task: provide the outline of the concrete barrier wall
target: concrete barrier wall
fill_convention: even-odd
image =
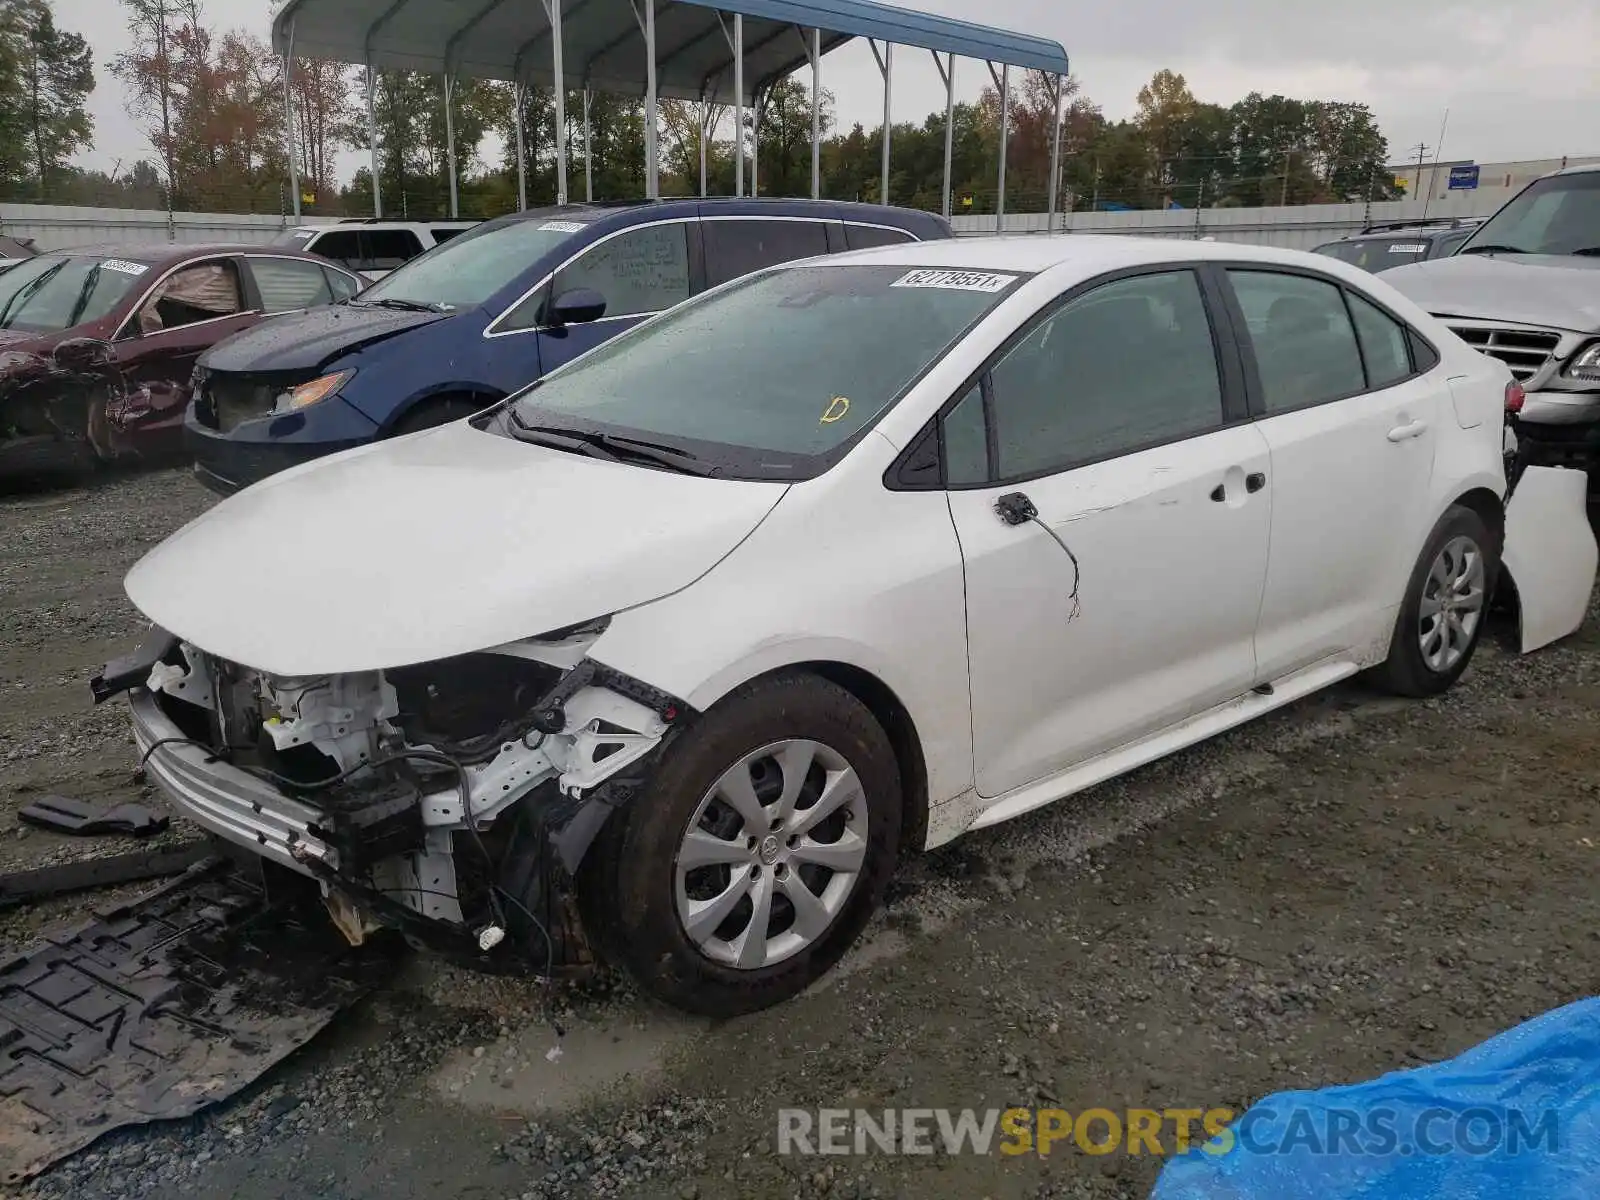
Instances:
[[[1053,224],[1046,213],[1008,214],[1004,220],[1005,233],[1101,233],[1246,242],[1305,249],[1355,232],[1365,223],[1422,217],[1425,204],[1419,200],[1364,204],[1058,214]],[[292,223],[292,218],[270,215],[175,213],[155,210],[0,204],[0,235],[33,239],[41,250],[102,243],[183,242],[269,242]],[[1484,216],[1494,211],[1511,193],[1501,187],[1463,193],[1427,204],[1428,216]],[[952,223],[960,236],[996,233],[996,217],[956,215]]]
[[[293,219],[271,215],[184,213],[169,214],[160,210],[12,204],[0,204],[0,233],[15,238],[32,238],[39,249],[53,249],[102,243],[135,244],[154,242],[204,243],[219,242],[256,244],[269,242],[291,224]]]
[[[1053,227],[1054,232],[1133,235],[1242,242],[1305,249],[1357,232],[1364,224],[1419,218],[1425,214],[1423,200],[1360,204],[1117,212],[1089,212],[1058,214],[1054,222],[1044,213],[1008,214],[1004,219],[1004,233],[1045,233]],[[1426,204],[1427,217],[1489,216],[1511,193],[1503,189],[1485,189]],[[995,216],[954,216],[952,223],[959,236],[993,235],[997,232]]]

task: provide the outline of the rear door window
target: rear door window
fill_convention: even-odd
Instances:
[[[328,277],[321,265],[315,261],[283,258],[252,257],[247,259],[261,299],[263,312],[269,314],[307,308],[330,303],[334,297]]]
[[[1268,270],[1231,268],[1226,271],[1246,320],[1263,392],[1262,402],[1268,415],[1322,403],[1363,392],[1366,383],[1355,331],[1339,287],[1328,281]]]
[[[708,287],[712,287],[769,266],[828,253],[825,223],[813,220],[723,219],[703,221],[702,226]]]
[[[312,252],[355,270],[362,270],[362,254],[357,230],[341,230],[321,234],[314,239],[309,248]]]
[[[396,269],[422,252],[422,246],[416,234],[410,230],[374,230],[362,230],[361,236],[366,248],[366,270],[389,271]]]

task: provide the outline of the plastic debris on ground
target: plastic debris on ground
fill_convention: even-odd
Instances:
[[[1535,1018],[1447,1061],[1352,1085],[1274,1094],[1254,1105],[1206,1146],[1168,1163],[1149,1200],[1593,1200],[1600,1195],[1600,997],[1581,1000]]]

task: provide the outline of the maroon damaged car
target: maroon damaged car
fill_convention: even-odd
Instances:
[[[269,316],[346,300],[366,284],[356,273],[316,256],[276,246],[161,245],[80,247],[38,254],[0,275],[0,485],[77,472],[124,458],[158,459],[182,453],[184,415],[195,360],[208,347]]]

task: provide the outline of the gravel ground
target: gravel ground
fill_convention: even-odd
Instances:
[[[475,977],[424,959],[254,1088],[194,1120],[112,1135],[27,1188],[31,1200],[233,1196],[236,1200],[615,1197],[1134,1197],[1146,1195],[1160,1163],[1128,1156],[802,1158],[775,1154],[778,1107],[1241,1107],[1271,1090],[1349,1081],[1455,1053],[1514,1023],[1594,991],[1600,983],[1600,780],[1591,757],[1600,735],[1600,620],[1563,644],[1524,658],[1492,639],[1458,689],[1433,702],[1401,703],[1346,685],[1123,779],[909,863],[865,941],[832,977],[782,1009],[711,1026],[648,1006],[613,976],[544,996],[521,982]],[[0,870],[128,848],[119,838],[81,842],[13,829],[13,810],[42,792],[155,802],[134,783],[122,708],[90,709],[84,680],[139,630],[118,584],[143,548],[203,509],[209,498],[182,473],[169,472],[0,505],[0,688]],[[44,926],[82,918],[90,900],[63,900],[0,919],[0,944],[21,945]]]

